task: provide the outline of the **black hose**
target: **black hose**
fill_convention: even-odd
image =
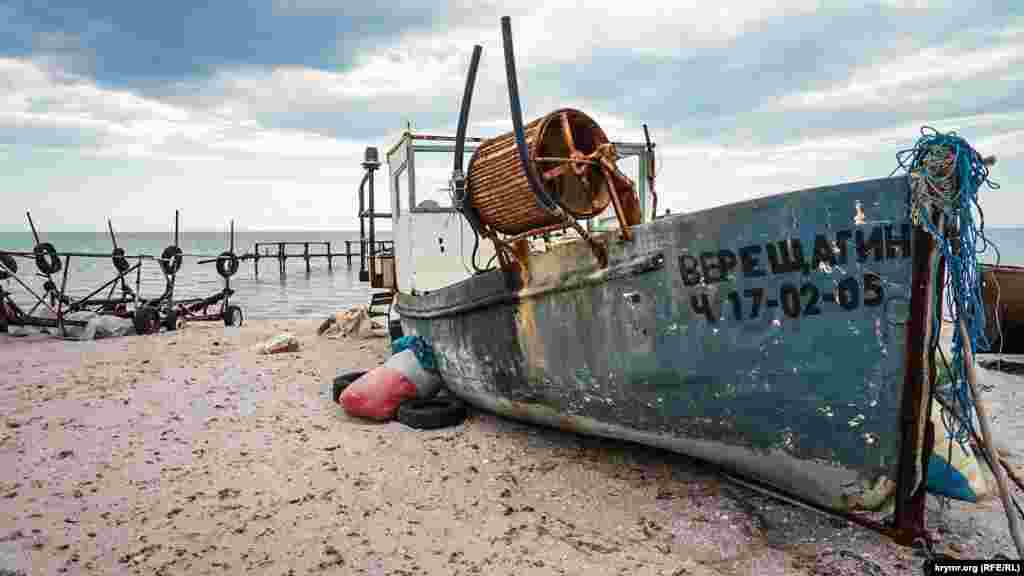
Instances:
[[[463,166],[464,149],[465,139],[472,96],[480,58],[482,51],[482,46],[475,44],[473,51],[461,105],[456,137],[454,165],[454,172],[461,175]]]
[[[475,45],[472,53],[471,60],[460,108],[455,147],[455,155],[453,165],[453,183],[455,208],[460,211],[469,223],[474,233],[474,245],[471,257],[471,263],[475,272],[479,274],[484,272],[477,264],[476,257],[479,247],[480,235],[477,223],[471,208],[465,186],[465,176],[463,172],[465,141],[472,96],[480,58],[483,46]]]
[[[504,51],[512,120],[519,159],[530,187],[541,206],[553,212],[557,210],[557,206],[546,193],[538,179],[530,168],[527,148],[525,138],[514,59],[510,17],[504,15],[501,19],[503,36]]]
[[[479,245],[479,241],[480,239],[479,234],[474,234],[474,245],[471,256],[471,263],[474,270],[476,274],[480,274],[486,271],[481,269],[480,269],[477,263],[477,256]],[[2,279],[1,275],[0,279]]]

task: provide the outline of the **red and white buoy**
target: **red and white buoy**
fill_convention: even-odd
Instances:
[[[368,372],[345,388],[338,401],[349,415],[378,420],[389,420],[394,418],[399,405],[404,401],[416,398],[423,399],[432,397],[440,390],[441,382],[439,375],[422,367],[412,349],[406,349],[393,355],[382,365]]]

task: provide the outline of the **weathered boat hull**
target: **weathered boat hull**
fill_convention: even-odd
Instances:
[[[530,256],[523,278],[492,271],[428,294],[398,294],[396,305],[406,333],[424,336],[434,347],[442,377],[453,392],[479,407],[512,417],[578,432],[625,439],[688,454],[753,477],[810,502],[837,511],[878,508],[888,497],[912,495],[920,482],[925,377],[920,328],[926,315],[910,313],[925,304],[911,280],[927,285],[927,256],[907,217],[909,191],[905,180],[893,178],[794,192],[696,213],[663,218],[634,228],[632,242],[609,241],[609,268],[601,270],[585,243],[567,243]]]
[[[983,295],[986,311],[986,330],[991,352],[1014,354],[1024,353],[1024,267],[1007,265],[987,265],[982,265]]]

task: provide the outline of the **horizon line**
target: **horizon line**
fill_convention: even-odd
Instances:
[[[358,233],[359,229],[301,229],[270,228],[266,229],[251,229],[235,230],[236,233],[265,233],[286,232],[290,233],[301,232],[315,233],[330,232],[345,232]],[[106,230],[54,230],[52,231],[41,231],[39,235],[65,233],[85,233],[108,234]],[[117,230],[116,234],[136,234],[140,233],[153,234],[173,234],[173,230]],[[229,230],[203,229],[179,230],[179,234],[194,233],[219,233],[228,234]],[[0,229],[0,233],[19,233],[32,234],[31,230],[6,230]],[[391,229],[378,229],[377,232],[391,232]]]

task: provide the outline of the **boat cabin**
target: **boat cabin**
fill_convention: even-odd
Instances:
[[[455,137],[406,132],[386,154],[386,158],[393,243],[393,252],[374,256],[371,263],[371,286],[409,294],[425,293],[463,281],[495,261],[495,245],[477,236],[472,226],[456,207],[452,182],[452,167],[455,150]],[[644,143],[614,142],[618,158],[617,166],[634,183],[642,208],[642,222],[652,219],[654,206],[649,184],[652,150]],[[613,208],[610,204],[600,215],[585,222],[587,232],[606,232],[618,229],[618,222]],[[579,238],[570,228],[530,239],[535,249],[542,249],[542,243]],[[468,137],[463,154],[467,164],[483,139]]]

